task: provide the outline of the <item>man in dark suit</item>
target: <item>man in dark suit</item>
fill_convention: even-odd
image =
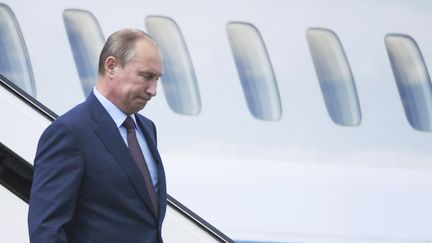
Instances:
[[[70,242],[83,243],[92,242],[111,243],[145,243],[162,242],[161,229],[166,209],[166,188],[164,171],[159,153],[157,149],[156,130],[153,122],[138,113],[156,93],[156,84],[163,71],[162,54],[155,42],[145,33],[139,30],[127,29],[116,32],[109,37],[101,53],[99,63],[99,80],[93,91],[86,100],[54,121],[41,136],[38,146],[35,161],[35,171],[31,193],[28,219],[30,239],[32,243]]]

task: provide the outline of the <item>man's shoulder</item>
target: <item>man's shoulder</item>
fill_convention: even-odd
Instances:
[[[58,127],[56,128],[63,127],[68,128],[68,130],[72,130],[76,131],[76,130],[87,126],[90,116],[90,114],[86,100],[67,111],[63,114],[58,117],[50,126],[51,127]]]
[[[67,122],[65,123],[77,121],[82,119],[83,117],[88,116],[88,111],[86,107],[85,106],[85,102],[81,103],[72,108],[57,118],[56,121]]]

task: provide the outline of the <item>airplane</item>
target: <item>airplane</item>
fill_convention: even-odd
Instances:
[[[432,67],[432,35],[427,31],[432,19],[432,3],[420,0],[371,1],[308,0],[274,1],[252,0],[223,1],[171,0],[149,1],[126,0],[121,2],[69,1],[65,0],[28,2],[20,0],[3,0],[0,4],[0,74],[59,116],[85,99],[97,80],[97,56],[107,35],[119,29],[127,27],[144,29],[155,39],[163,51],[165,64],[157,95],[142,112],[157,124],[159,148],[166,168],[168,191],[171,196],[235,241],[241,242],[431,242],[432,194],[432,89],[428,70]],[[40,122],[29,108],[14,105],[17,101],[4,98],[1,106],[2,114],[25,112],[27,119],[35,119],[35,128],[26,129],[27,121],[14,121],[8,116],[1,118],[1,143],[31,163],[36,143],[14,135],[14,130],[25,131],[36,139],[50,121]],[[1,218],[2,237],[26,242],[26,205],[2,187]],[[10,97],[3,90],[0,97]]]

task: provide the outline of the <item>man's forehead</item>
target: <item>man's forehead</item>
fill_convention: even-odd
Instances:
[[[132,64],[136,64],[136,68],[138,73],[141,74],[149,74],[153,75],[160,76],[163,74],[163,67],[162,63],[152,62],[148,62],[142,61],[138,59],[134,59],[129,62]]]

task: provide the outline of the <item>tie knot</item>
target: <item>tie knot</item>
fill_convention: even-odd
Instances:
[[[125,120],[123,124],[123,125],[127,130],[129,132],[135,129],[135,123],[131,117],[129,115]]]

